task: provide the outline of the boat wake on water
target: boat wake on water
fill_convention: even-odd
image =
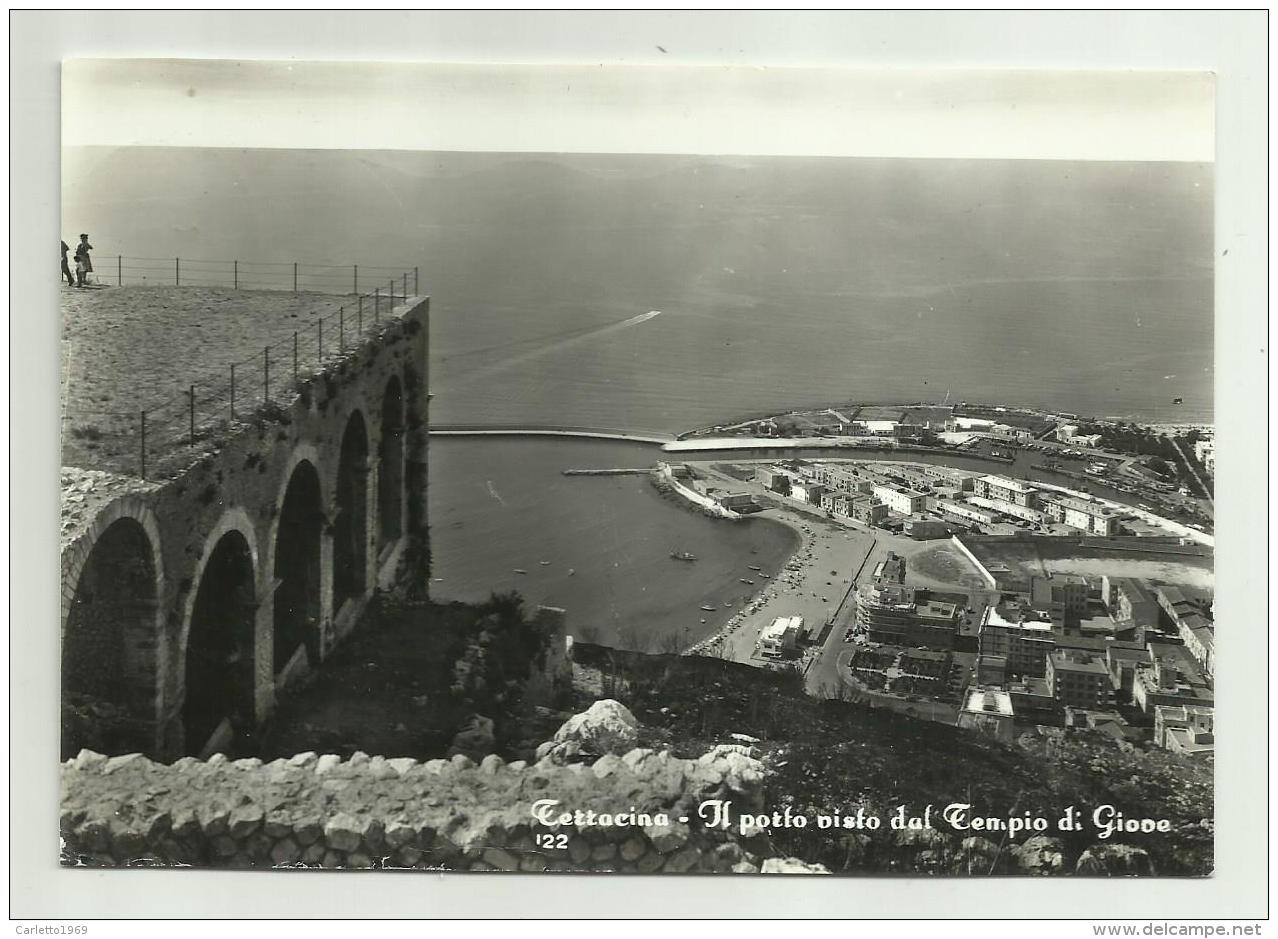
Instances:
[[[652,310],[647,312],[633,316],[621,321],[594,328],[562,340],[500,360],[491,364],[474,369],[448,382],[446,386],[441,386],[436,390],[441,390],[472,382],[477,379],[484,378],[529,361],[564,350],[649,321],[661,315],[661,311]]]

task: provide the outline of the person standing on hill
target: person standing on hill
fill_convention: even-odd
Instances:
[[[77,246],[75,253],[77,281],[77,286],[86,286],[87,275],[93,271],[90,254],[93,246],[88,243],[88,234],[80,233],[80,242]]]
[[[68,262],[68,257],[69,247],[65,241],[60,241],[61,251],[61,273],[65,276],[69,286],[75,286],[76,282],[71,272]]]

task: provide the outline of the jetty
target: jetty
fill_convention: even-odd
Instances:
[[[591,469],[566,469],[562,471],[562,475],[567,476],[612,476],[635,475],[646,475],[652,472],[652,467],[642,468],[613,468]]]

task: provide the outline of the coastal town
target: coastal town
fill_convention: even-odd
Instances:
[[[811,423],[813,412],[722,427],[680,438],[654,472],[655,484],[706,514],[723,519],[771,518],[795,529],[802,543],[784,568],[772,574],[751,566],[740,579],[755,589],[720,630],[687,651],[762,667],[801,670],[810,694],[870,704],[1012,741],[1021,734],[1089,733],[1110,737],[1126,747],[1158,747],[1200,759],[1214,753],[1214,634],[1210,481],[1215,472],[1211,428],[1202,426],[1172,428],[1172,441],[1190,441],[1180,468],[1192,485],[1174,486],[1156,455],[1101,449],[1114,430],[1083,434],[1098,424],[1006,409],[1019,424],[1000,424],[987,417],[921,415],[917,409],[833,427]],[[1004,473],[967,469],[974,447],[1037,453],[1055,469],[1072,456],[1082,457],[1089,486],[1047,481],[1048,472],[1020,479],[1010,458]],[[817,426],[842,432],[833,439],[814,434]]]

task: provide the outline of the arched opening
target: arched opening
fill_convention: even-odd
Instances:
[[[152,545],[142,525],[133,518],[121,518],[107,527],[91,549],[78,580],[67,616],[62,652],[63,705],[62,750],[64,760],[86,747],[98,752],[119,753],[151,749],[150,728],[146,717],[154,711],[154,661],[140,661],[156,641],[156,573]]]
[[[321,606],[321,539],[323,524],[321,487],[317,471],[309,461],[302,461],[293,469],[281,507],[275,545],[274,574],[277,584],[274,596],[274,674],[279,674],[302,646],[306,649],[309,662],[313,664],[319,661]]]
[[[382,402],[379,450],[378,525],[378,551],[403,536],[404,440],[404,403],[399,378],[393,376],[388,382]]]
[[[363,595],[366,589],[367,527],[367,471],[369,448],[363,416],[356,412],[349,418],[342,440],[336,490],[336,519],[334,527],[333,574],[334,610],[339,610],[347,599]]]
[[[183,717],[186,752],[199,755],[215,735],[225,734],[224,720],[233,734],[250,728],[253,722],[253,649],[256,606],[253,564],[248,542],[240,531],[229,531],[218,540],[204,568],[193,604],[186,651],[186,688]]]

